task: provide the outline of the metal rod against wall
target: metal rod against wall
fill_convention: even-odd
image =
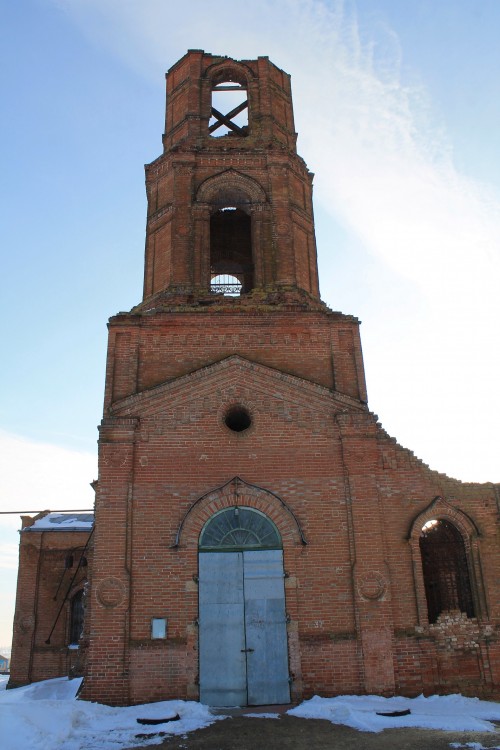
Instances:
[[[90,533],[77,566],[74,574],[68,588],[56,617],[53,625],[45,644],[50,645],[51,638],[53,633],[62,611],[77,575],[78,571],[79,571],[81,566],[81,562],[83,558],[91,538],[94,532],[95,526]]]

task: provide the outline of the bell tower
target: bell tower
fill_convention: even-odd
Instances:
[[[306,542],[298,517],[307,498],[315,498],[314,524],[330,511],[330,467],[341,465],[332,415],[339,409],[366,414],[366,392],[357,318],[329,310],[319,297],[312,201],[312,175],[297,154],[289,76],[264,57],[241,62],[191,49],[167,74],[167,103],[162,155],[146,167],[147,217],[143,300],[136,307],[110,318],[103,420],[99,428],[99,477],[96,494],[94,563],[86,619],[88,654],[83,698],[121,705],[183,696],[211,701],[285,702],[302,694],[296,593],[284,594],[284,564],[293,571]],[[253,563],[273,579],[265,590],[280,609],[278,634],[268,635],[264,650],[244,646],[254,625],[235,607],[235,652],[226,665],[211,649],[229,627],[213,597],[233,579],[238,597],[242,580],[253,580]],[[230,558],[218,551],[229,537],[218,533],[221,522],[238,525],[243,518],[248,527],[231,533],[235,566],[226,578]],[[248,605],[266,609],[259,584],[255,582],[255,601]],[[208,522],[214,531],[211,545],[202,545]],[[234,676],[234,684],[224,685],[226,673]],[[248,538],[255,540],[252,550],[244,548]]]
[[[263,56],[253,60],[237,61],[191,49],[166,75],[167,99],[163,155],[145,168],[148,203],[144,289],[144,301],[138,309],[153,309],[174,303],[220,304],[226,295],[244,305],[273,301],[280,292],[287,300],[318,307],[319,293],[312,202],[312,175],[296,151],[290,77]]]

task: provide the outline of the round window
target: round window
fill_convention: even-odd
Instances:
[[[246,408],[240,405],[237,405],[230,408],[227,412],[224,418],[224,422],[228,428],[234,432],[242,432],[246,430],[251,426],[252,422],[251,416]]]

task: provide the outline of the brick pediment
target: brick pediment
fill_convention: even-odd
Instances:
[[[301,378],[254,362],[237,355],[233,355],[223,360],[133,395],[114,403],[109,416],[153,416],[159,413],[164,413],[166,406],[170,409],[191,403],[194,399],[199,400],[217,395],[221,403],[235,401],[246,403],[253,400],[252,394],[299,407],[307,406],[308,409],[334,412],[352,410],[365,412],[366,408],[356,400],[347,396]]]

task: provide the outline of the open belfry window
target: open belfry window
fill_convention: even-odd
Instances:
[[[251,226],[251,217],[242,209],[235,206],[227,206],[217,210],[211,215],[210,224],[210,252],[211,292],[230,296],[236,296],[249,292],[253,287],[253,268]]]
[[[475,617],[475,612],[465,545],[464,540],[460,532],[451,522],[441,519],[434,519],[429,521],[423,526],[419,541],[420,547],[429,623],[435,623],[441,613],[452,611],[458,611],[466,613],[468,617]]]
[[[248,108],[247,87],[245,81],[234,80],[233,76],[226,74],[228,79],[220,82],[213,81],[212,89],[211,114],[209,125],[209,134],[215,137],[226,136],[234,136],[245,137],[248,133]]]

